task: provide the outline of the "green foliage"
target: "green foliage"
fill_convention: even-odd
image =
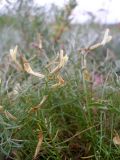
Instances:
[[[93,159],[100,160],[104,159],[111,160],[120,160],[120,154],[119,145],[113,144],[113,139],[115,132],[120,133],[119,122],[120,124],[120,115],[119,84],[120,84],[119,75],[115,69],[116,57],[114,60],[113,56],[112,47],[106,46],[97,48],[93,51],[88,48],[95,43],[101,41],[101,34],[104,27],[97,24],[83,25],[71,24],[70,16],[76,5],[76,1],[72,0],[62,9],[56,8],[54,5],[47,14],[44,7],[42,8],[33,7],[32,2],[24,1],[21,0],[13,5],[14,12],[9,15],[1,15],[0,18],[1,46],[0,45],[1,52],[5,52],[17,44],[19,47],[17,56],[17,60],[23,68],[23,72],[19,68],[7,53],[1,56],[0,67],[0,160],[8,159],[21,160],[32,160],[39,140],[38,137],[39,133],[43,133],[43,139],[38,156],[38,159],[62,160]],[[58,57],[57,61],[54,60],[59,50],[61,50],[62,48],[69,58],[68,62],[58,73],[50,74],[51,68],[45,67],[52,62],[53,68],[56,67],[59,62],[60,57]],[[44,73],[45,77],[44,79],[40,79],[25,72],[22,56],[26,58],[32,69],[38,72]],[[48,97],[42,105],[40,103],[44,96]],[[83,51],[89,51],[86,57],[84,57]],[[109,48],[109,52],[108,55],[106,54],[107,48]],[[60,83],[61,84],[57,87],[53,86]],[[84,58],[86,65],[82,63]],[[32,42],[33,48],[30,46]],[[93,73],[95,77],[93,79]]]

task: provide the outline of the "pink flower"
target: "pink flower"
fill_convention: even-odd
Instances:
[[[93,79],[92,77],[93,81],[93,87],[95,87],[103,84],[104,80],[103,75],[98,73],[93,73]]]

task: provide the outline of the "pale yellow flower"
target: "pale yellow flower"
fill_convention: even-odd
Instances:
[[[37,159],[37,157],[41,149],[42,141],[43,143],[43,133],[41,131],[38,136],[38,141],[35,151],[34,155],[33,160]]]
[[[14,46],[16,47],[14,49],[10,49],[10,53],[12,60],[16,62],[17,61],[16,57],[18,48],[18,46]]]
[[[5,110],[4,113],[7,119],[16,120],[18,119],[9,112]]]
[[[64,86],[65,82],[63,78],[59,75],[57,77],[58,81],[59,82],[51,86],[51,88],[55,89],[56,88]]]
[[[26,58],[22,56],[21,58],[22,58],[23,65],[24,71],[25,71],[30,74],[37,77],[41,78],[41,79],[45,77],[46,76],[38,72],[33,71],[29,63]]]
[[[110,35],[109,34],[110,30],[108,29],[106,29],[103,39],[101,42],[96,44],[89,47],[89,50],[92,50],[98,48],[98,47],[103,46],[107,43],[108,43],[112,40],[112,36]]]
[[[61,69],[62,68],[63,68],[65,64],[66,64],[68,60],[68,56],[66,55],[64,55],[64,51],[62,50],[60,50],[59,57],[59,61],[57,66],[50,72],[51,74],[59,72]]]
[[[18,61],[17,58],[18,47],[17,45],[14,49],[10,49],[10,54],[11,58],[17,66],[19,69],[20,70],[22,71],[23,69],[21,65]]]

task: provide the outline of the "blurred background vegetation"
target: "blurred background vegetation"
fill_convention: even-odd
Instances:
[[[73,23],[71,14],[77,5],[76,0],[69,0],[67,4],[60,8],[54,4],[49,7],[44,6],[36,6],[33,0],[17,0],[13,2],[6,0],[4,11],[0,11],[0,81],[0,100],[1,104],[18,118],[18,122],[13,122],[2,115],[0,118],[3,123],[0,127],[0,140],[4,142],[1,146],[3,154],[8,156],[12,154],[11,150],[15,148],[20,148],[20,153],[14,152],[15,156],[19,155],[23,159],[30,160],[33,156],[37,142],[36,137],[37,137],[38,129],[43,131],[44,137],[43,151],[41,157],[44,159],[48,158],[53,160],[60,159],[64,160],[71,157],[75,160],[82,155],[83,157],[93,154],[99,159],[99,157],[105,159],[107,158],[112,160],[116,156],[119,160],[120,151],[112,147],[112,137],[114,128],[119,130],[119,96],[118,90],[119,92],[120,80],[117,87],[114,81],[114,73],[120,74],[120,24],[104,24],[96,23],[90,13],[91,19],[86,23]],[[17,70],[16,67],[10,59],[9,54],[10,49],[15,47],[18,44],[18,56],[23,55],[28,59],[32,67],[41,72],[48,73],[47,69],[43,67],[55,57],[62,48],[69,57],[69,61],[62,74],[64,77],[67,84],[65,87],[54,91],[49,86],[55,82],[55,78],[49,81],[49,75],[44,82]],[[97,48],[89,54],[87,56],[87,67],[90,77],[94,71],[100,80],[102,74],[105,83],[103,88],[102,83],[97,89],[91,88],[92,84],[89,80],[89,74],[86,80],[86,87],[84,81],[82,84],[82,71],[80,54],[81,48],[86,48],[101,41],[103,37],[106,28],[110,28],[110,33],[113,38],[111,42],[103,47]],[[48,101],[45,105],[45,108],[38,113],[31,116],[28,115],[28,110],[32,107],[39,103],[44,95],[48,95]],[[91,127],[92,126],[96,128],[91,131],[83,135],[83,139],[79,135],[73,143],[65,141],[79,132],[80,132]],[[13,92],[16,88],[16,86],[21,88],[20,93],[15,96],[14,97]],[[12,136],[19,140],[20,139],[26,140],[24,142],[23,149],[21,146],[22,141],[17,143],[12,138]],[[65,142],[65,146],[62,145],[61,141]],[[24,128],[19,131],[19,126]],[[96,126],[100,121],[100,127]],[[105,141],[101,138],[106,137]],[[79,139],[80,144],[76,142]],[[7,123],[11,124],[6,127]],[[114,91],[116,91],[116,95],[114,95]],[[59,157],[63,154],[63,158]],[[60,150],[60,155],[57,151]],[[110,95],[112,91],[113,96]],[[108,154],[108,147],[110,151]],[[76,159],[74,157],[77,155]]]
[[[119,36],[120,25],[118,24],[103,24],[95,23],[93,16],[94,15],[89,13],[90,19],[87,23],[80,24],[76,23],[72,24],[72,19],[73,17],[71,15],[73,11],[77,5],[77,3],[75,0],[71,0],[62,8],[60,8],[54,4],[49,7],[43,6],[37,6],[35,5],[33,0],[22,0],[10,1],[6,0],[4,11],[3,9],[0,13],[0,36],[0,57],[7,52],[11,48],[17,44],[19,45],[23,52],[27,52],[27,53],[32,51],[30,44],[35,41],[38,34],[39,32],[44,38],[46,50],[48,47],[48,53],[50,49],[51,51],[51,45],[52,43],[52,47],[56,48],[56,43],[60,42],[59,43],[60,45],[67,44],[68,48],[72,43],[74,47],[74,48],[78,49],[87,45],[89,46],[91,44],[98,40],[100,37],[101,31],[102,33],[105,28],[110,28],[113,36],[113,41],[109,46],[110,50],[111,48],[119,57],[119,46],[120,40]]]

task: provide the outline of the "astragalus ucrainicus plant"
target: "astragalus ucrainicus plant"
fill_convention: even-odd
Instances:
[[[25,120],[32,120],[34,116],[37,118],[40,110],[49,98],[54,90],[58,89],[64,86],[65,85],[65,81],[62,76],[61,70],[63,70],[65,65],[66,64],[68,60],[68,56],[65,54],[63,50],[60,50],[60,51],[57,56],[54,60],[48,62],[48,64],[44,66],[44,72],[46,73],[41,73],[33,70],[30,64],[29,60],[26,59],[25,56],[18,51],[18,47],[17,45],[14,49],[10,49],[10,54],[9,58],[11,59],[11,64],[13,63],[14,64],[14,68],[17,72],[21,72],[21,77],[18,78],[22,79],[23,78],[25,80],[16,82],[15,83],[10,92],[8,91],[7,95],[11,105],[14,105],[15,100],[20,100],[19,98],[23,96],[25,90],[25,86],[24,81],[26,84],[26,80],[29,83],[29,75],[31,76],[31,80],[34,77],[38,78],[39,81],[42,81],[42,84],[35,84],[34,83],[35,87],[34,89],[31,88],[34,86],[28,86],[31,87],[26,90],[34,90],[38,89],[36,88],[38,85],[39,89],[39,99],[41,100],[38,104],[34,105],[30,102],[29,106],[25,107],[24,109],[20,107],[16,108],[15,106],[11,106],[9,108],[11,112],[15,112],[18,113],[14,115],[7,110],[5,108],[4,104],[0,107],[0,111],[2,116],[2,120],[1,122],[4,127],[5,124],[7,128],[4,128],[2,137],[1,146],[2,151],[6,156],[11,157],[17,157],[17,153],[19,157],[19,154],[15,151],[18,150],[23,146],[23,144],[29,141],[29,138],[25,137],[24,137],[22,141],[20,134],[21,135],[20,131],[27,121]],[[40,126],[36,127],[35,135],[40,135],[38,140],[38,144],[34,150],[35,153],[31,156],[33,159],[37,159],[38,156],[40,151],[41,144],[43,140],[44,135],[41,127]],[[3,137],[5,136],[5,132],[7,131],[9,130],[8,134],[6,135],[9,137]],[[19,139],[15,138],[19,131],[19,134],[18,138]],[[44,116],[44,121],[46,121],[46,119]],[[7,119],[8,123],[4,121]],[[28,76],[26,79],[25,76],[26,75]],[[12,124],[9,124],[9,120],[10,122]],[[45,126],[46,124],[48,122],[45,122]],[[30,129],[34,129],[34,126],[33,128]]]
[[[45,42],[43,36],[41,39],[41,34],[38,34],[38,43],[32,43],[32,54],[26,53],[18,46],[13,47],[5,60],[6,73],[2,71],[0,81],[0,138],[0,155],[2,160],[6,159],[23,160],[40,159],[63,160],[94,159],[115,159],[119,157],[119,112],[119,107],[120,103],[119,96],[119,89],[115,84],[114,71],[111,70],[112,66],[112,62],[108,52],[102,63],[99,64],[93,55],[97,56],[97,49],[103,50],[101,49],[112,40],[109,29],[106,29],[103,38],[100,42],[92,44],[86,47],[82,47],[74,48],[72,42],[74,40],[69,40],[69,44],[65,43],[61,45],[59,41],[53,43],[49,46],[50,50],[44,46],[52,43]]]

